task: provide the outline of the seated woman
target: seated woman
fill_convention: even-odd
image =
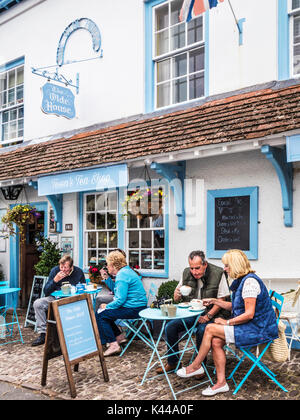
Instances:
[[[182,368],[177,371],[177,375],[181,377],[186,378],[201,374],[204,371],[201,365],[211,348],[216,369],[217,377],[217,382],[213,387],[209,387],[201,393],[205,396],[212,396],[218,393],[230,391],[225,376],[226,356],[223,348],[226,343],[233,343],[238,347],[251,347],[278,338],[278,330],[275,313],[267,289],[262,281],[254,272],[251,268],[250,263],[246,255],[241,250],[229,250],[222,258],[224,268],[230,279],[235,279],[230,286],[232,293],[232,302],[226,302],[215,298],[202,300],[205,306],[213,304],[220,306],[222,309],[232,310],[232,317],[227,321],[221,318],[216,318],[214,324],[208,324],[206,328],[200,349],[197,356],[191,365],[186,368]]]
[[[114,321],[118,319],[134,319],[139,317],[139,312],[147,307],[147,297],[140,277],[137,272],[130,268],[127,264],[125,256],[120,251],[113,251],[106,256],[107,267],[110,275],[116,275],[114,292],[115,296],[113,302],[107,304],[103,304],[99,307],[104,310],[96,314],[97,323],[102,344],[109,344],[108,348],[103,356],[108,356],[120,353],[121,351],[120,343],[124,340],[124,336]]]

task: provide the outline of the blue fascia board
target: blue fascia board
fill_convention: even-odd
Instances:
[[[19,3],[24,0],[0,0],[0,12],[4,10],[4,9],[7,10],[12,6],[15,4],[13,3]]]
[[[5,64],[0,66],[0,73],[2,73],[8,71],[13,68],[17,67],[23,64],[24,64],[25,60],[24,56],[16,59]]]
[[[277,45],[278,51],[278,80],[287,80],[290,76],[290,56],[289,33],[289,25],[290,27],[289,18],[287,0],[278,0],[278,23],[277,27],[278,37],[278,47]]]

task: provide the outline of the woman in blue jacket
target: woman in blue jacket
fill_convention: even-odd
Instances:
[[[233,343],[238,347],[250,347],[273,340],[278,338],[278,330],[275,313],[266,287],[262,281],[254,272],[251,268],[250,263],[246,255],[241,250],[230,250],[223,255],[224,270],[233,281],[230,287],[232,294],[232,302],[227,302],[217,299],[206,299],[202,301],[205,306],[215,304],[225,309],[233,311],[231,319],[227,320],[220,318],[215,318],[215,323],[207,325],[199,352],[193,363],[186,368],[182,368],[177,371],[177,375],[184,378],[190,377],[204,373],[201,364],[211,348],[216,369],[217,377],[217,382],[213,387],[209,387],[201,393],[206,396],[212,396],[218,393],[229,391],[225,375],[226,356],[223,348],[225,344]]]
[[[97,323],[102,344],[108,344],[108,348],[103,355],[108,356],[120,353],[121,351],[120,343],[124,341],[124,336],[114,322],[118,319],[134,319],[139,317],[139,312],[147,307],[147,297],[141,280],[141,276],[127,265],[125,256],[120,251],[113,251],[106,257],[107,267],[110,275],[116,276],[114,292],[114,300],[108,304],[102,304],[96,316]]]

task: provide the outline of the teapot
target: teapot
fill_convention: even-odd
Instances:
[[[72,288],[71,284],[68,282],[64,282],[63,284],[62,282],[61,290],[64,295],[68,295],[71,294]]]

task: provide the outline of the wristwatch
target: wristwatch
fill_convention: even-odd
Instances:
[[[209,320],[210,320],[214,317],[209,313],[206,314]]]

